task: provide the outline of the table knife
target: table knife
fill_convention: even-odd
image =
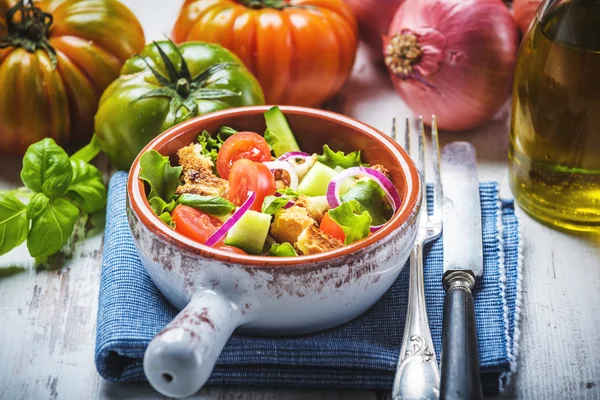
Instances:
[[[446,291],[443,315],[441,363],[441,376],[440,399],[445,400],[482,399],[482,394],[479,370],[479,360],[473,297],[472,292],[475,286],[476,280],[483,274],[483,258],[480,198],[474,146],[466,142],[454,142],[445,146],[442,151],[443,223],[444,266],[443,285]]]

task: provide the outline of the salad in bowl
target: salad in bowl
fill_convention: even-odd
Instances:
[[[202,131],[195,141],[177,150],[177,165],[173,166],[168,158],[153,150],[144,153],[140,160],[140,178],[146,182],[148,202],[157,216],[175,231],[199,243],[228,252],[246,255],[281,256],[291,257],[321,253],[338,249],[364,239],[381,228],[403,204],[400,190],[391,182],[389,170],[382,164],[370,165],[362,160],[360,148],[350,152],[334,151],[328,144],[324,144],[320,153],[309,153],[302,151],[284,115],[278,107],[273,107],[264,113],[266,128],[265,132],[239,131],[234,127],[222,126],[215,132]]]

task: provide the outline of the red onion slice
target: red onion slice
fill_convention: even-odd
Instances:
[[[353,167],[344,170],[334,177],[328,185],[326,196],[328,202],[331,208],[335,208],[342,204],[339,191],[341,183],[347,179],[358,176],[366,176],[373,180],[381,187],[390,203],[394,212],[394,214],[401,204],[401,199],[397,189],[389,179],[381,172],[372,168],[364,167]],[[372,233],[383,227],[381,224],[370,228]]]
[[[270,171],[283,170],[289,174],[290,178],[290,189],[296,190],[298,186],[299,182],[298,176],[296,171],[294,167],[290,163],[286,161],[272,161],[270,162],[264,162],[263,164],[268,167]]]
[[[286,161],[293,158],[294,159],[305,159],[309,157],[311,157],[311,155],[305,152],[298,151],[294,151],[292,152],[288,152],[284,154],[277,159],[279,161]]]
[[[213,234],[204,244],[211,247],[218,243],[227,233],[240,219],[250,208],[256,198],[256,193],[252,191],[249,191],[247,200],[241,205],[223,225],[216,230]]]

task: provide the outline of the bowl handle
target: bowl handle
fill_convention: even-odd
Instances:
[[[150,343],[145,352],[143,364],[145,374],[149,382],[156,390],[164,395],[178,398],[190,396],[199,390],[207,381],[224,346],[233,332],[241,323],[242,316],[235,305],[222,295],[210,290],[206,290],[195,294],[187,305]]]

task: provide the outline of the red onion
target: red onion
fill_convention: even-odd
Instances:
[[[211,247],[218,243],[227,233],[231,229],[250,208],[256,198],[256,193],[252,191],[248,191],[248,198],[232,215],[227,221],[213,233],[205,243],[205,245]]]
[[[403,4],[398,10],[391,24],[388,36],[384,38],[385,61],[391,75],[396,90],[414,113],[423,115],[427,123],[431,124],[431,115],[436,114],[439,128],[450,130],[470,129],[492,118],[506,102],[512,92],[512,81],[519,41],[518,28],[508,8],[500,0],[415,0]]]
[[[288,152],[276,159],[279,161],[286,161],[290,159],[305,159],[309,157],[311,157],[311,155],[305,152],[297,151],[293,151],[295,152]]]
[[[534,19],[540,4],[541,4],[542,0],[514,0],[512,5],[514,17],[522,33],[526,33],[532,20]]]
[[[370,51],[371,58],[377,61],[383,61],[383,56],[381,52],[382,44],[382,35],[387,34],[389,26],[396,11],[400,5],[405,0],[345,0],[352,10],[358,21],[359,25],[360,37],[367,45]]]
[[[372,168],[364,167],[352,167],[341,172],[332,179],[328,186],[326,196],[328,202],[331,208],[336,208],[341,204],[340,191],[341,183],[347,179],[358,176],[366,176],[373,180],[381,187],[392,207],[394,214],[401,204],[401,199],[397,189],[389,179],[381,172]],[[377,226],[371,226],[371,232],[375,232],[383,226],[379,225]]]
[[[290,177],[290,183],[289,187],[295,191],[298,187],[299,181],[297,173],[295,169],[289,162],[285,161],[272,161],[270,162],[264,162],[263,164],[268,167],[270,171],[282,170],[287,172]]]

